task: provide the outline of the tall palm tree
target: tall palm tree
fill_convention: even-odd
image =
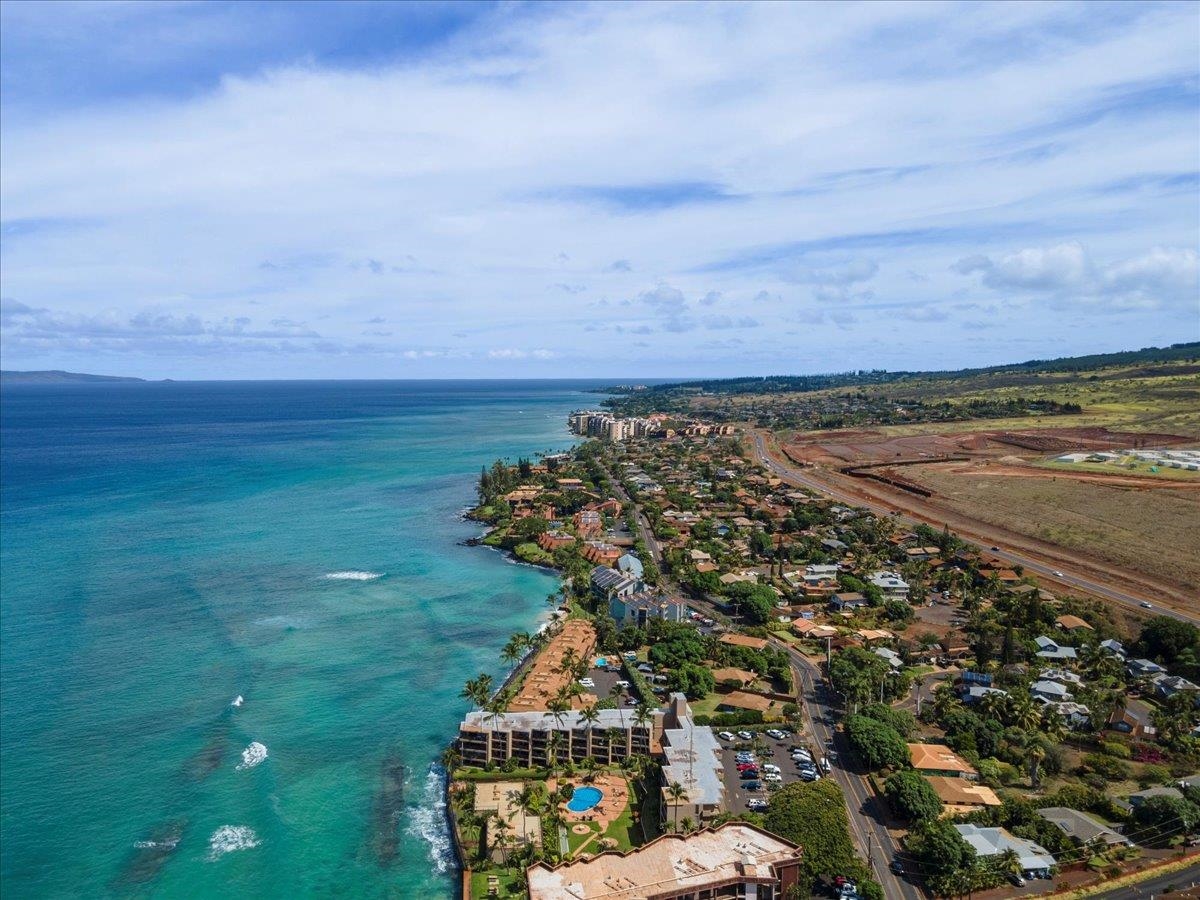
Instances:
[[[601,716],[598,704],[594,703],[583,708],[580,713],[580,719],[584,724],[587,737],[587,741],[588,755],[591,755],[592,732],[594,727],[600,720]]]
[[[1003,718],[1003,714],[1007,701],[1007,695],[1000,693],[989,693],[983,695],[978,702],[979,714],[985,719],[993,719],[1000,722]]]
[[[448,746],[443,752],[441,756],[441,762],[447,773],[451,777],[460,764],[462,759],[461,753],[455,746]]]
[[[1041,725],[1042,730],[1053,743],[1061,743],[1067,736],[1068,728],[1062,716],[1055,711],[1047,709],[1043,711]]]
[[[1041,722],[1041,716],[1037,708],[1029,700],[1015,702],[1010,713],[1010,721],[1012,725],[1025,731],[1033,731]]]
[[[687,790],[677,781],[671,783],[667,789],[668,796],[672,797],[674,814],[674,830],[678,832],[679,828],[678,812],[679,810],[679,801],[687,795]]]
[[[500,654],[502,661],[510,665],[515,663],[522,658],[527,646],[525,642],[524,637],[521,633],[516,633],[511,636],[502,649]]]
[[[485,708],[488,717],[494,722],[498,721],[503,721],[503,716],[507,711],[513,695],[509,689],[505,689],[498,692],[495,696],[490,699]]]
[[[491,697],[493,677],[485,673],[481,673],[477,678],[467,680],[460,696],[470,700],[478,707],[483,708]]]

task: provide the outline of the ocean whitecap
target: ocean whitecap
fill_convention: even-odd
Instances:
[[[445,801],[445,774],[436,764],[428,771],[423,789],[416,805],[408,807],[409,824],[406,830],[409,835],[422,841],[427,845],[430,862],[438,873],[447,873],[454,866],[455,860]]]
[[[268,748],[262,743],[255,741],[246,747],[242,753],[242,762],[235,767],[238,771],[253,768],[261,763],[268,758]]]
[[[239,694],[231,701],[230,706],[235,708],[239,708],[243,705],[244,701],[243,696]]]
[[[224,825],[218,828],[210,838],[209,845],[210,852],[209,856],[210,860],[215,860],[229,852],[255,848],[259,846],[260,842],[255,832],[247,826]]]
[[[334,580],[372,581],[382,577],[386,573],[379,573],[367,571],[348,570],[328,573],[324,575],[324,579]]]

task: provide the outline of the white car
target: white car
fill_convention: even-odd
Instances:
[[[820,762],[820,767],[823,772],[827,774],[831,771],[831,765],[828,758],[822,758]]]
[[[579,684],[585,687],[594,687],[595,683],[593,679],[589,678],[583,678],[579,680]]]
[[[778,773],[764,772],[761,776],[761,780],[765,782],[782,783],[782,775]]]
[[[1065,577],[1063,572],[1055,570],[1052,574],[1056,577],[1061,578]]]
[[[766,773],[781,774],[781,770],[778,766],[771,764],[764,764],[759,768]]]
[[[1138,605],[1142,608],[1148,609],[1152,609],[1154,605],[1149,602],[1143,601]]]
[[[754,739],[754,735],[748,731],[744,730],[737,732],[737,737],[743,740],[749,741]]]
[[[751,811],[763,811],[769,808],[768,801],[756,798],[754,798],[747,801],[747,808]]]
[[[735,739],[735,735],[731,732],[727,731],[722,731],[717,734],[718,738],[725,741],[732,741]]]

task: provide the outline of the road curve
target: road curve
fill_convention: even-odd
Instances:
[[[1133,608],[1144,608],[1142,598],[1070,570],[1065,563],[1057,568],[1018,552],[1000,548],[989,552],[1011,563],[1020,565],[1027,571],[1050,578],[1057,582],[1086,591],[1101,598]],[[799,469],[781,462],[767,452],[762,434],[753,433],[754,448],[761,464],[769,471],[786,480],[852,506],[867,508],[880,515],[892,515],[914,524],[923,523],[921,519],[903,514],[893,513],[892,509],[884,504],[865,499],[811,477]],[[1154,606],[1155,613],[1194,623],[1200,624],[1200,615],[1166,607]]]

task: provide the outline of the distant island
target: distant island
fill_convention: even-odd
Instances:
[[[144,382],[145,379],[134,377],[76,373],[59,370],[44,370],[40,371],[0,371],[0,383],[19,383],[42,384],[67,383],[127,382]]]

